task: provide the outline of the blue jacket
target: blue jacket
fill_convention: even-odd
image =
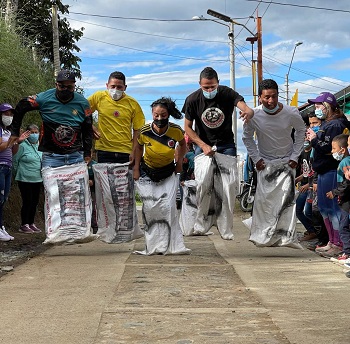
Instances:
[[[38,151],[38,144],[31,144],[28,140],[24,140],[19,146],[18,152],[13,156],[13,168],[15,171],[15,180],[23,182],[28,182],[35,183],[42,182],[41,170],[42,152]]]

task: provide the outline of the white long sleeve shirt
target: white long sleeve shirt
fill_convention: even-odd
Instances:
[[[292,160],[297,162],[298,158],[302,151],[305,137],[305,124],[297,108],[283,104],[282,110],[278,113],[274,115],[267,114],[262,108],[262,104],[254,109],[254,116],[244,127],[242,140],[246,147],[249,155],[255,164],[261,159],[268,161],[280,159],[284,161]],[[294,138],[294,144],[291,135],[293,127],[295,129]],[[254,139],[254,132],[256,132],[257,140],[257,144]]]

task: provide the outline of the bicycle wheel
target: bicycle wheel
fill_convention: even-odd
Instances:
[[[253,207],[254,200],[255,190],[251,190],[250,195],[248,198],[249,193],[249,189],[242,193],[242,194],[240,198],[240,207],[242,211],[247,212],[251,212]]]

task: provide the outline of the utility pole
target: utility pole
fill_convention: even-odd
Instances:
[[[258,84],[263,80],[263,76],[262,59],[262,22],[261,17],[257,16],[257,27],[258,43],[257,41],[258,49],[257,60],[258,78]]]
[[[59,46],[59,36],[58,23],[58,19],[57,6],[56,1],[52,1],[52,18],[53,38],[53,47],[54,67],[54,73],[55,77],[56,77],[60,69],[60,65]]]

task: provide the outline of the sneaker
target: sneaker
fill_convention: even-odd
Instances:
[[[320,252],[318,253],[322,256],[328,258],[335,257],[339,256],[342,252],[342,249],[334,245],[333,246],[333,247],[326,251]]]
[[[9,241],[11,240],[9,236],[8,235],[4,233],[2,229],[0,229],[0,241]]]
[[[332,248],[332,244],[329,242],[328,241],[327,245],[323,246],[319,246],[315,248],[315,252],[317,253],[320,252],[324,252]]]
[[[33,232],[38,233],[42,232],[34,223],[30,225],[29,226],[29,227]]]
[[[344,253],[342,254],[337,257],[332,257],[330,260],[335,263],[342,265],[346,264],[345,263],[345,262],[350,261],[350,260],[348,260],[349,257],[350,256]]]
[[[19,232],[27,234],[31,234],[35,232],[30,228],[28,224],[24,224],[26,225],[22,225],[19,229]]]
[[[8,237],[9,237],[10,240],[14,240],[14,237],[9,234],[6,230],[4,226],[3,225],[1,229],[2,233],[3,233]]]

